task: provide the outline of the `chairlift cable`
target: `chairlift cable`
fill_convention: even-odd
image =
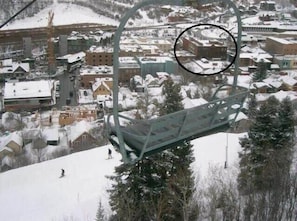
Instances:
[[[26,5],[15,14],[6,21],[0,26],[0,29],[10,22],[12,20],[22,12],[29,7],[36,1],[38,0],[32,0],[31,2]]]

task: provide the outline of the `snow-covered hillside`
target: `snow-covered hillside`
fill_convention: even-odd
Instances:
[[[37,220],[48,221],[80,220],[87,221],[93,221],[95,217],[99,201],[101,201],[107,215],[112,214],[108,204],[108,194],[106,191],[110,186],[110,181],[105,176],[114,174],[114,167],[120,164],[121,155],[113,150],[113,159],[107,160],[107,154],[108,148],[114,150],[111,145],[108,145],[90,150],[77,153],[49,161],[5,172],[0,174],[0,221],[33,221]],[[210,165],[216,165],[223,168],[226,157],[226,146],[228,143],[228,152],[229,166],[237,161],[238,156],[237,152],[241,149],[237,139],[244,134],[233,134],[219,133],[210,136],[197,139],[193,141],[196,160],[193,165],[195,172],[205,176]],[[65,169],[65,178],[59,178],[62,168]]]
[[[81,23],[95,23],[109,25],[118,25],[119,22],[115,20],[101,15],[96,13],[90,9],[86,7],[79,6],[74,4],[59,3],[55,3],[47,7],[32,17],[28,17],[24,19],[18,20],[14,20],[6,25],[3,29],[16,29],[27,28],[42,27],[46,27],[48,22],[48,12],[50,11],[54,12],[54,16],[53,23],[55,25],[63,25]]]

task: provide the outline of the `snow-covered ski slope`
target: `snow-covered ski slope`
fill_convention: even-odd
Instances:
[[[78,6],[80,5],[61,3],[56,3],[47,7],[32,17],[28,17],[24,19],[15,19],[7,25],[2,28],[5,29],[17,29],[28,28],[47,27],[48,21],[48,14],[50,10],[54,13],[53,24],[56,25],[66,25],[84,23],[95,23],[107,25],[113,25],[118,26],[119,22],[115,20],[102,15],[96,13],[90,9],[86,7]]]
[[[111,181],[105,176],[114,174],[114,167],[120,164],[121,155],[115,151],[111,145],[105,146],[73,154],[67,156],[21,168],[8,171],[0,174],[0,221],[63,221],[67,220],[94,221],[99,201],[101,201],[107,215],[112,214],[108,202],[109,198],[106,190],[111,186]],[[228,156],[230,165],[237,161],[239,148],[238,138],[244,134],[232,134],[221,133],[197,139],[192,142],[194,145],[194,154],[196,158],[193,167],[195,173],[199,171],[200,175],[205,176],[210,165],[215,165],[220,167],[224,167],[226,146],[228,138]],[[113,149],[113,158],[108,160],[108,148]],[[59,179],[62,167],[65,171],[65,177]]]

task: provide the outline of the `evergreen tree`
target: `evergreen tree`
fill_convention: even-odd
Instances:
[[[95,221],[105,221],[104,212],[104,211],[101,201],[99,201],[98,209],[97,210],[96,217]]]
[[[267,68],[265,63],[263,59],[260,59],[262,60],[258,63],[256,72],[254,73],[253,78],[253,82],[259,82],[263,80],[267,77]]]
[[[284,176],[288,175],[291,164],[292,149],[294,142],[294,122],[293,111],[291,102],[287,99],[280,103],[275,97],[271,97],[255,112],[255,119],[252,124],[248,133],[248,137],[243,138],[240,143],[244,151],[239,155],[240,159],[240,172],[238,178],[238,186],[241,193],[246,194],[258,192],[268,191],[280,186],[280,182]]]
[[[190,167],[190,165],[194,160],[192,150],[192,145],[188,142],[183,142],[182,144],[176,147],[173,147],[164,152],[167,163],[167,180],[174,180],[174,182],[169,183],[171,190],[167,193],[169,201],[168,206],[175,209],[168,216],[168,220],[187,220],[189,214],[186,214],[190,211],[185,211],[185,208],[189,202],[192,196],[194,186],[192,174]],[[162,93],[165,98],[163,106],[159,111],[161,115],[164,115],[176,112],[183,109],[182,98],[180,91],[180,85],[174,83],[171,79],[167,79],[169,80],[165,81]],[[187,188],[187,191],[181,191]],[[180,200],[185,197],[182,201]]]
[[[257,102],[254,94],[251,94],[249,98],[250,98],[248,102],[248,118],[251,120],[253,120],[255,116],[257,109]]]
[[[145,158],[133,165],[121,165],[116,168],[116,175],[109,178],[114,181],[110,193],[110,203],[112,208],[116,213],[116,220],[125,220],[129,221],[138,220],[146,221],[155,220],[190,220],[189,206],[193,191],[194,182],[190,168],[190,165],[193,161],[191,145],[186,142],[179,146]],[[165,102],[159,112],[162,114],[168,114],[183,109],[180,93],[180,86],[173,83],[171,79],[164,83],[163,95],[165,96]]]
[[[168,80],[164,82],[164,87],[163,85],[162,93],[165,98],[164,102],[160,110],[160,115],[164,115],[176,112],[183,109],[182,98],[180,91],[181,90],[180,85],[176,84],[171,80],[173,79],[168,79]]]

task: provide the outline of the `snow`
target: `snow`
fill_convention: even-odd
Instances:
[[[53,86],[53,81],[49,80],[42,80],[38,81],[28,81],[11,83],[7,83],[5,84],[4,93],[4,97],[7,99],[19,98],[38,97],[50,97],[51,95],[51,90]]]
[[[27,221],[37,220],[50,221],[77,220],[94,221],[99,201],[100,199],[107,215],[112,213],[108,203],[108,194],[106,190],[111,187],[111,181],[105,177],[109,175],[113,175],[115,166],[120,164],[121,155],[113,150],[113,159],[107,160],[108,147],[114,150],[110,144],[105,146],[100,147],[44,162],[5,172],[0,174],[0,220]],[[228,143],[228,165],[236,164],[240,147],[237,139],[244,134],[233,134],[219,133],[210,136],[197,139],[192,142],[194,145],[194,154],[196,158],[193,167],[195,174],[200,173],[201,177],[206,177],[210,167],[215,166],[223,168],[226,157],[226,147]],[[59,179],[60,172],[63,167],[66,177]]]
[[[118,26],[119,22],[115,20],[98,14],[91,10],[91,9],[73,4],[60,3],[56,3],[42,10],[37,14],[35,16],[26,18],[21,20],[17,20],[13,21],[2,28],[3,30],[8,29],[16,29],[29,28],[46,27],[48,24],[48,14],[50,10],[54,13],[53,24],[54,26],[61,25],[77,24],[84,23],[95,23],[107,25],[113,25]]]

